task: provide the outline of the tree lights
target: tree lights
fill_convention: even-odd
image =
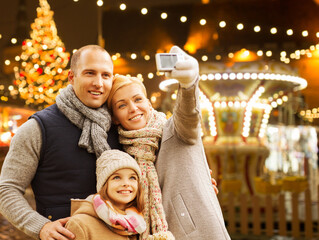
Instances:
[[[26,104],[39,109],[52,104],[55,102],[55,98],[59,91],[59,90],[67,86],[67,70],[65,69],[69,60],[70,54],[66,51],[63,43],[57,34],[57,29],[53,17],[53,11],[50,10],[50,6],[46,0],[40,0],[40,7],[37,8],[37,17],[31,25],[32,31],[30,35],[31,39],[27,39],[23,42],[22,49],[23,51],[20,57],[20,66],[15,68],[15,84],[18,88],[19,93],[21,98],[25,100]]]

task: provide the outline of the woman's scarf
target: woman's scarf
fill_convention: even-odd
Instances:
[[[65,89],[61,90],[61,93],[57,96],[56,101],[57,106],[60,111],[75,125],[82,130],[81,136],[78,143],[78,146],[86,149],[90,153],[95,153],[98,158],[105,150],[111,149],[107,142],[108,134],[111,124],[111,117],[108,111],[106,103],[100,107],[96,109],[90,108],[83,104],[77,97],[74,92],[72,85],[68,85]]]
[[[150,118],[145,128],[127,131],[120,126],[118,130],[119,134],[119,140],[126,152],[135,157],[141,169],[142,179],[141,179],[144,191],[144,204],[145,204],[143,213],[147,228],[145,232],[141,235],[140,239],[144,240],[149,239],[174,239],[173,235],[169,232],[162,203],[162,197],[157,174],[154,164],[156,157],[156,153],[159,147],[159,143],[162,136],[163,127],[166,122],[166,118],[165,114],[152,109],[150,114]]]
[[[125,210],[125,214],[120,213],[115,209],[110,201],[103,201],[98,193],[93,198],[93,204],[95,211],[99,218],[105,222],[109,227],[112,231],[120,235],[127,236],[131,235],[140,234],[145,231],[146,227],[146,223],[145,222],[142,214],[134,207],[130,207]]]

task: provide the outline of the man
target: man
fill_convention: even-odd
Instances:
[[[70,198],[84,198],[96,191],[95,165],[96,155],[105,149],[98,149],[99,143],[94,143],[95,137],[91,135],[95,132],[103,132],[102,136],[109,141],[103,144],[110,148],[119,148],[117,132],[113,127],[108,131],[111,124],[111,119],[103,105],[107,98],[112,85],[113,73],[113,65],[110,55],[103,48],[93,45],[88,45],[75,52],[71,60],[71,68],[69,72],[69,80],[72,86],[67,86],[69,95],[57,98],[57,103],[33,115],[31,119],[21,126],[12,141],[1,172],[0,183],[0,212],[19,229],[36,239],[73,239],[74,235],[63,227],[70,213]],[[32,210],[23,197],[25,190],[31,183],[35,195],[38,212]],[[97,123],[89,118],[97,118]]]

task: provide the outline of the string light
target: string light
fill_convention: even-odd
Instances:
[[[237,26],[238,31],[239,30],[243,30],[244,29],[244,25],[241,23],[240,22]]]
[[[206,19],[201,19],[200,21],[200,25],[206,25],[207,22]]]
[[[255,26],[254,29],[255,32],[260,32],[261,30],[260,26]]]
[[[141,11],[142,14],[145,15],[148,13],[148,9],[146,8],[142,8]]]
[[[220,23],[219,21],[219,26],[222,28],[226,27],[226,22],[225,21],[221,21]]]
[[[121,11],[122,9],[122,11],[126,10],[126,4],[122,3],[122,5],[121,3],[119,7]]]
[[[185,16],[181,16],[180,20],[183,24],[184,23],[187,21],[187,17]]]
[[[161,18],[163,19],[167,19],[168,16],[166,12],[162,12],[164,13],[161,13]]]

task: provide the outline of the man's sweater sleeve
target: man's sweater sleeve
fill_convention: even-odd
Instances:
[[[30,119],[19,128],[16,134],[13,138],[10,145],[9,151],[5,158],[0,177],[0,212],[16,227],[30,236],[36,239],[39,239],[39,233],[44,224],[51,221],[42,216],[34,210],[32,208],[23,196],[27,187],[29,186],[36,172],[38,165],[40,154],[42,141],[41,136],[41,130],[36,120]]]
[[[179,87],[177,98],[173,113],[174,125],[175,130],[178,137],[183,141],[188,144],[195,144],[200,138],[201,133],[200,128],[200,124],[201,116],[199,98],[199,89],[198,85],[199,79],[197,79],[195,83],[190,87],[186,89],[181,87]]]

